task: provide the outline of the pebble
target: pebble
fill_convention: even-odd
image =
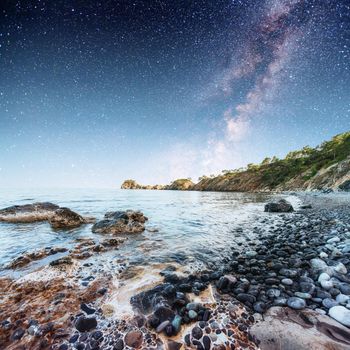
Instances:
[[[330,316],[345,326],[350,327],[350,310],[346,308],[343,306],[333,306],[329,311],[329,316]]]
[[[281,280],[281,283],[285,285],[289,286],[293,285],[293,280],[292,280],[288,278],[285,278]]]
[[[192,333],[193,338],[198,339],[198,340],[202,338],[203,334],[203,332],[201,328],[196,326],[192,329],[191,335]]]
[[[333,307],[334,306],[338,305],[338,301],[337,303],[334,299],[327,298],[323,300],[322,303],[323,306],[329,309]]]
[[[334,286],[332,281],[324,280],[323,279],[320,283],[323,289],[328,290],[332,288],[334,287],[332,286]]]
[[[297,297],[290,297],[287,301],[288,306],[293,309],[299,310],[304,308],[306,307],[306,303],[305,300]]]
[[[89,331],[97,327],[97,321],[95,317],[89,317],[81,316],[76,320],[75,325],[75,327],[78,331],[83,332]]]
[[[131,347],[134,348],[138,348],[142,345],[143,339],[143,335],[141,331],[137,330],[134,330],[127,333],[124,339],[126,345]]]
[[[342,294],[338,294],[336,297],[336,301],[341,304],[345,304],[349,302],[348,301],[350,300],[350,297],[348,295]]]
[[[330,276],[326,273],[324,272],[320,274],[318,278],[318,282],[321,283],[323,281],[328,281],[330,280]]]

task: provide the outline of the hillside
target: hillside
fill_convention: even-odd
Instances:
[[[290,152],[284,159],[272,158],[265,158],[261,164],[249,164],[245,169],[231,170],[224,170],[221,175],[208,177],[203,175],[197,184],[193,184],[189,179],[183,179],[175,180],[172,184],[165,186],[159,186],[159,189],[182,190],[215,191],[260,191],[316,190],[331,189],[350,190],[350,132],[346,132],[335,136],[331,139],[314,148],[307,146],[298,151]],[[144,186],[136,185],[140,188],[149,188],[152,186]]]

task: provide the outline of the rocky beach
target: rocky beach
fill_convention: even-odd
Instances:
[[[4,266],[1,280],[0,329],[0,348],[9,349],[204,349],[348,349],[350,345],[350,222],[349,215],[350,203],[348,194],[295,193],[287,195],[275,195],[254,207],[254,219],[232,227],[230,240],[226,242],[227,249],[223,255],[215,255],[215,246],[207,263],[197,263],[196,259],[167,259],[156,262],[131,263],[121,257],[115,259],[114,254],[121,251],[139,237],[149,235],[145,241],[151,241],[159,228],[152,226],[152,217],[146,217],[142,212],[133,210],[108,212],[102,217],[94,219],[48,203],[14,207],[0,211],[2,225],[22,225],[29,222],[43,221],[59,232],[72,232],[80,226],[92,231],[91,236],[74,238],[69,246],[53,246],[24,252]],[[158,250],[155,238],[150,246],[141,245],[144,255],[150,249],[154,252]]]

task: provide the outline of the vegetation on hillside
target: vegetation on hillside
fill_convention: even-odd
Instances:
[[[283,160],[276,157],[270,158],[266,158],[259,164],[248,164],[246,169],[243,168],[235,170],[223,170],[221,177],[228,178],[235,177],[239,174],[244,172],[245,174],[249,173],[257,175],[259,174],[265,186],[272,188],[286,182],[291,179],[303,173],[303,180],[307,181],[316,175],[320,169],[326,168],[347,158],[350,154],[350,132],[346,132],[335,136],[329,141],[323,143],[317,147],[313,148],[306,146],[300,150],[290,152]],[[199,178],[199,182],[209,178],[204,176]]]

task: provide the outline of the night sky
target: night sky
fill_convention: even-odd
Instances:
[[[350,130],[350,9],[348,0],[269,0],[265,1],[235,0],[166,0],[150,1],[34,0],[30,1],[0,0],[0,187],[118,187],[125,178],[133,178],[144,184],[166,183],[175,178],[207,175],[261,161],[266,156],[284,156],[288,152],[307,145],[314,146],[336,134]]]

